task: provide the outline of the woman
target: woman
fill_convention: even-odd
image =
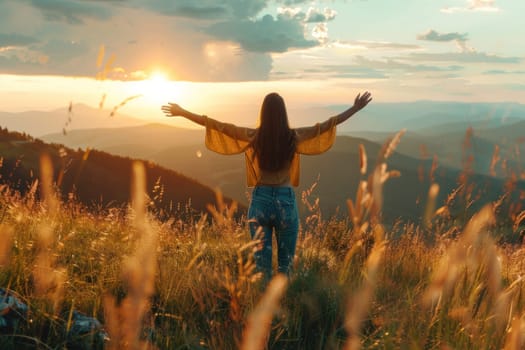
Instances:
[[[253,129],[220,122],[203,115],[194,114],[173,103],[162,106],[162,111],[168,116],[182,116],[206,128],[205,144],[210,150],[226,155],[244,152],[245,156],[248,187],[254,187],[248,213],[248,221],[252,238],[262,237],[262,248],[254,254],[258,269],[263,272],[266,280],[270,279],[272,272],[272,230],[275,229],[278,251],[278,269],[280,273],[288,274],[294,257],[298,230],[298,215],[295,194],[292,187],[299,185],[300,154],[319,154],[328,150],[334,142],[336,134],[336,125],[345,121],[368,104],[372,100],[370,92],[366,92],[362,95],[358,94],[352,107],[322,123],[309,127],[290,129],[284,100],[276,93],[271,93],[266,96],[261,107],[258,128]]]

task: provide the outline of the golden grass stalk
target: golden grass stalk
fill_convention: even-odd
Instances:
[[[434,215],[436,203],[437,196],[439,192],[439,185],[435,183],[433,183],[430,188],[429,190],[427,202],[423,219],[423,223],[426,227],[430,227],[431,221]]]
[[[0,224],[0,267],[8,265],[10,261],[10,254],[12,246],[13,240],[13,236],[14,232],[12,227],[4,224]]]
[[[429,178],[431,182],[434,182],[435,178],[435,173],[438,167],[438,158],[435,154],[433,157],[433,158],[430,171],[429,174]]]
[[[111,340],[109,344],[109,349],[144,349],[150,346],[140,338],[144,324],[144,320],[150,306],[149,299],[154,292],[154,284],[156,269],[156,258],[158,239],[156,231],[151,226],[146,217],[146,187],[145,172],[143,164],[137,161],[133,165],[132,201],[133,215],[133,223],[138,233],[135,251],[123,261],[123,277],[127,283],[127,297],[117,306],[113,297],[106,297],[104,301],[107,324]]]
[[[105,102],[107,97],[107,94],[105,93],[103,93],[99,102],[99,109],[101,109],[101,111],[104,107]]]
[[[97,58],[96,64],[97,68],[100,68],[102,65],[105,54],[105,46],[103,45],[101,45],[99,49],[99,52]]]
[[[494,151],[492,156],[489,170],[491,176],[496,176],[496,166],[497,164],[500,160],[501,159],[499,154],[500,152],[500,148],[498,144],[494,145]]]
[[[493,211],[492,205],[486,205],[481,211],[474,215],[468,223],[460,238],[449,247],[441,260],[429,286],[424,294],[423,298],[424,304],[428,306],[434,305],[441,300],[443,294],[449,294],[456,284],[464,267],[469,265],[472,271],[482,263],[486,264],[488,287],[494,294],[498,292],[500,288],[500,270],[499,261],[496,250],[492,242],[483,245],[483,262],[479,253],[476,257],[475,252],[481,248],[480,243],[484,235],[482,231],[487,227],[495,222],[495,217]]]
[[[362,323],[365,318],[371,304],[378,278],[378,271],[383,258],[386,245],[385,241],[381,240],[377,240],[372,249],[370,254],[367,259],[365,267],[365,273],[363,283],[361,287],[350,299],[346,313],[345,327],[349,335],[344,347],[345,350],[356,350],[361,348],[361,338],[360,336]],[[381,234],[378,232],[376,239],[380,239]],[[378,229],[381,230],[378,224]]]
[[[228,226],[228,228],[231,228],[233,221],[236,210],[237,211],[238,205],[234,200],[229,207],[224,200],[223,194],[220,189],[217,188],[215,191],[216,199],[216,206],[209,204],[206,206],[208,210],[212,215],[216,223],[220,226]]]
[[[517,231],[522,222],[525,221],[525,210],[524,210],[520,212],[516,217],[513,224],[513,230],[516,231]]]
[[[53,188],[53,172],[51,160],[48,155],[42,155],[40,160],[41,172],[41,177],[40,181],[41,187],[41,192],[43,197],[44,207],[47,211],[47,222],[41,223],[38,229],[37,246],[37,253],[33,270],[33,275],[35,283],[35,291],[38,297],[49,297],[53,302],[53,311],[57,312],[63,297],[63,290],[65,278],[65,269],[60,269],[55,267],[55,259],[52,253],[52,246],[55,241],[54,232],[54,221],[59,210],[59,202]]]
[[[400,141],[402,136],[406,133],[406,129],[402,129],[397,133],[387,142],[383,145],[382,154],[382,160],[385,160],[391,156],[397,147]]]
[[[360,164],[360,171],[362,175],[365,175],[367,171],[367,156],[365,148],[363,144],[359,144],[359,148]]]
[[[110,113],[110,117],[114,117],[119,109],[124,106],[131,101],[138,98],[143,97],[141,96],[143,95],[140,94],[136,95],[130,96],[121,101],[119,104],[115,105]]]
[[[512,325],[507,335],[504,347],[504,350],[520,350],[524,348],[525,344],[525,322],[522,317],[515,317],[512,322]]]
[[[243,350],[257,350],[266,348],[268,336],[271,328],[271,324],[273,317],[279,306],[279,302],[285,291],[287,286],[287,277],[281,274],[277,274],[270,282],[265,293],[256,307],[251,313],[248,318],[240,349]]]
[[[54,191],[53,184],[53,168],[52,163],[50,158],[47,154],[43,154],[40,159],[40,188],[45,207],[46,208],[50,218],[52,218],[58,211],[59,203]]]
[[[524,277],[520,276],[503,291],[499,293],[494,304],[492,309],[492,313],[495,317],[496,323],[499,328],[504,327],[509,330],[512,325],[513,313],[515,306],[513,302],[514,298],[521,292],[520,288],[523,281]]]

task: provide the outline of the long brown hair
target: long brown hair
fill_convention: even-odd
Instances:
[[[253,147],[258,160],[260,169],[266,171],[278,171],[284,169],[291,161],[296,150],[296,140],[294,131],[289,127],[288,118],[284,101],[282,97],[276,93],[270,93],[265,98],[261,107],[259,119],[259,125],[256,136],[253,142]]]

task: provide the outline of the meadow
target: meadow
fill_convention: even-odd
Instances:
[[[368,168],[364,149],[360,152],[362,179],[353,198],[348,199],[348,216],[325,218],[315,197],[315,185],[300,196],[310,213],[301,223],[293,274],[288,278],[278,275],[265,287],[254,266],[253,254],[258,242],[250,240],[245,218],[234,215],[235,206],[225,204],[220,194],[204,216],[193,213],[158,220],[158,194],[147,196],[143,166],[138,162],[134,165],[132,200],[128,206],[91,208],[81,204],[72,196],[65,199],[56,193],[49,158],[41,157],[41,177],[24,196],[5,185],[0,186],[0,284],[28,306],[27,312],[17,313],[16,307],[3,307],[1,316],[16,319],[9,327],[0,327],[0,349],[11,349],[396,349],[522,349],[525,345],[524,283],[523,274],[525,251],[521,245],[525,212],[505,195],[475,211],[466,176],[442,206],[436,200],[440,188],[436,183],[429,188],[423,218],[418,222],[397,222],[389,225],[382,223],[383,184],[393,177],[403,176],[385,165],[400,139],[400,133],[384,145],[376,164]],[[83,334],[72,334],[76,312],[101,320],[102,327]]]

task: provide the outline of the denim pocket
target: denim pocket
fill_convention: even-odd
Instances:
[[[298,214],[296,202],[294,197],[288,197],[284,198],[280,198],[277,202],[277,210],[279,214],[279,225],[282,229],[293,228],[298,225]]]

